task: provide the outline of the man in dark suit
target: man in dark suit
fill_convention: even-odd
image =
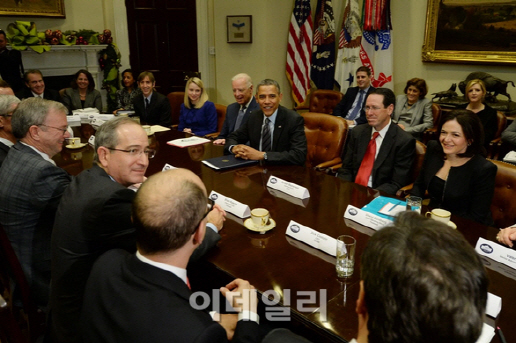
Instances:
[[[233,92],[236,102],[231,104],[227,107],[225,119],[221,130],[217,138],[213,143],[217,145],[224,145],[228,135],[239,128],[244,123],[248,120],[250,114],[254,111],[260,109],[253,95],[253,85],[250,76],[244,73],[235,75],[232,79],[232,86]]]
[[[15,95],[12,89],[8,83],[4,80],[0,79],[0,95]]]
[[[366,123],[367,121],[364,110],[365,103],[367,96],[376,88],[371,86],[371,72],[369,68],[364,66],[362,66],[357,69],[356,73],[357,87],[349,87],[343,98],[335,108],[332,115],[343,117],[348,121],[348,125],[358,125]]]
[[[143,96],[139,96],[133,99],[133,105],[136,116],[139,116],[142,124],[155,125],[160,125],[166,127],[170,127],[172,124],[170,104],[167,97],[159,93],[154,91],[155,81],[154,75],[151,72],[145,71],[138,76],[138,83],[139,87],[142,91]]]
[[[100,257],[94,265],[86,287],[81,321],[84,342],[116,341],[123,342],[183,342],[226,342],[233,336],[232,342],[258,342],[260,331],[258,323],[256,291],[247,281],[236,279],[221,289],[222,294],[230,300],[229,294],[242,294],[241,314],[222,314],[219,324],[213,320],[209,313],[199,309],[190,302],[191,293],[186,268],[193,252],[201,245],[208,230],[205,218],[208,213],[206,188],[199,177],[186,169],[175,169],[153,175],[141,186],[133,202],[132,214],[136,229],[137,253],[131,254],[122,250],[113,250]]]
[[[135,231],[131,219],[131,203],[135,196],[136,187],[143,182],[149,159],[154,156],[155,150],[149,149],[147,136],[144,130],[130,118],[119,117],[103,124],[96,133],[95,144],[95,165],[90,169],[84,171],[74,179],[64,194],[57,212],[52,239],[52,286],[50,308],[53,335],[56,342],[79,342],[79,320],[84,288],[90,271],[96,259],[106,251],[118,248],[132,252],[136,250]],[[225,213],[218,206],[207,215],[211,226],[201,247],[195,252],[194,257],[198,257],[214,245],[221,238],[217,231],[222,228]]]
[[[24,76],[26,88],[16,93],[16,95],[19,99],[23,99],[33,97],[38,97],[50,100],[61,102],[61,98],[59,94],[56,90],[48,89],[45,88],[42,72],[36,69],[32,69],[25,72]]]
[[[307,153],[307,143],[304,128],[304,120],[300,115],[279,105],[282,97],[278,83],[270,79],[266,79],[257,84],[257,99],[260,109],[252,113],[247,121],[240,128],[229,135],[225,145],[225,152],[233,154],[237,157],[249,160],[262,160],[270,164],[299,165],[304,165]],[[249,142],[250,146],[244,145]]]
[[[409,175],[415,152],[415,139],[409,134],[391,121],[391,117],[395,104],[395,95],[390,89],[378,88],[371,92],[367,99],[365,108],[368,125],[360,125],[351,130],[349,139],[345,150],[343,163],[337,174],[342,179],[359,183],[394,195],[402,187],[409,183]],[[376,146],[370,160],[365,156],[370,156],[369,148],[372,143]],[[366,160],[371,162],[368,169]]]
[[[66,108],[59,103],[38,98],[30,98],[21,102],[11,118],[11,125],[14,136],[19,140],[10,150],[0,169],[0,220],[18,257],[31,288],[31,294],[39,305],[46,306],[48,302],[50,279],[50,239],[56,210],[65,188],[69,185],[71,178],[64,170],[56,166],[51,158],[62,150],[63,143],[69,136],[67,129]]]
[[[1,79],[5,80],[12,88],[16,92],[23,88],[22,76],[24,72],[21,53],[19,50],[13,49],[7,49],[7,40],[6,35],[4,31],[0,29],[0,73]]]
[[[18,98],[13,95],[0,95],[0,167],[5,159],[11,147],[16,143],[16,139],[12,131],[11,118],[20,101]]]

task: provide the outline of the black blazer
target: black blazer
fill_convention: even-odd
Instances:
[[[100,257],[93,267],[85,292],[84,303],[81,321],[84,343],[93,342],[125,342],[142,343],[179,342],[183,343],[198,342],[228,342],[226,333],[222,326],[215,322],[206,311],[194,309],[189,302],[191,292],[183,281],[173,273],[142,262],[134,255],[122,250],[112,250]],[[258,323],[250,321],[238,321],[232,342],[259,342],[260,331]]]
[[[410,170],[412,165],[415,152],[415,138],[401,129],[400,127],[391,121],[390,127],[387,131],[373,166],[372,175],[372,180],[373,188],[383,191],[390,194],[395,194],[400,188],[410,183]],[[346,148],[342,167],[338,169],[338,177],[348,181],[354,182],[367,148],[372,132],[372,127],[368,125],[359,125],[352,130]]]
[[[217,138],[218,139],[227,138],[228,135],[234,131],[234,129],[240,108],[240,104],[236,103],[230,104],[227,108],[226,112],[226,116],[221,130]],[[251,101],[246,109],[244,116],[242,120],[241,127],[248,119],[250,114],[254,111],[260,109],[259,105],[257,104],[256,100],[253,96]]]
[[[49,100],[60,102],[62,102],[61,96],[59,94],[56,90],[50,89],[45,88],[45,90],[43,94],[44,99]],[[29,88],[24,88],[23,90],[16,93],[16,98],[17,96],[20,100],[23,99],[34,97],[33,93],[32,92]]]
[[[339,116],[345,118],[352,106],[359,91],[359,87],[350,87],[346,92],[343,98],[335,108],[332,115]],[[363,100],[362,108],[359,115],[355,120],[357,125],[366,123],[367,121],[365,114],[365,109],[364,109],[367,97],[372,91],[377,88],[370,86],[366,95]]]
[[[304,165],[307,153],[307,143],[304,128],[304,119],[297,113],[282,106],[279,106],[273,133],[272,151],[267,153],[267,162],[272,164],[297,165]],[[251,113],[247,122],[242,125],[239,129],[230,134],[226,140],[225,148],[225,152],[229,154],[229,147],[233,145],[244,144],[250,141],[250,146],[255,149],[259,150],[264,115],[261,109]]]
[[[4,143],[0,142],[0,168],[8,153],[10,148],[6,145]]]
[[[170,103],[167,97],[155,91],[153,91],[148,111],[147,109],[147,117],[145,114],[145,108],[144,99],[143,95],[135,97],[133,100],[133,106],[135,113],[135,115],[139,116],[142,124],[155,125],[160,125],[165,127],[169,127],[172,125],[171,110]]]
[[[494,225],[490,209],[495,187],[495,179],[498,167],[480,155],[475,155],[468,162],[461,166],[451,168],[446,182],[443,197],[439,198],[430,193],[430,206],[446,209],[456,215],[473,220],[486,225]],[[438,141],[432,140],[428,142],[428,144],[423,166],[411,192],[412,194],[423,198],[431,180],[444,164],[442,146]]]

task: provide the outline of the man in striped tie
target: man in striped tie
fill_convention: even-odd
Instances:
[[[275,80],[265,79],[258,84],[256,96],[260,109],[252,113],[247,121],[237,130],[230,134],[226,140],[225,151],[245,160],[251,160],[264,161],[271,164],[294,165],[304,165],[307,153],[307,143],[304,128],[304,120],[299,114],[280,105],[282,97],[279,85]],[[249,141],[249,146],[244,144]]]
[[[379,88],[372,91],[367,98],[365,108],[368,125],[359,125],[351,131],[344,155],[343,163],[337,174],[339,178],[383,191],[390,194],[395,194],[402,187],[410,182],[409,177],[415,152],[415,140],[412,135],[408,134],[397,125],[392,123],[391,118],[395,105],[395,96],[391,89]]]

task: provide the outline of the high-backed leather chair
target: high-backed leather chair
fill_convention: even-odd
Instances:
[[[184,103],[184,100],[185,92],[172,92],[167,95],[171,108],[172,127],[176,129],[179,123],[180,111],[180,105]]]
[[[22,309],[27,319],[30,342],[35,342],[45,331],[45,314],[38,308],[32,299],[29,286],[24,274],[20,263],[2,226],[0,224],[0,272],[5,274],[0,279],[12,279],[16,286],[18,295],[22,304]],[[10,284],[4,285],[4,288],[7,288],[6,292],[10,294],[11,300],[13,297],[13,291],[10,286]]]
[[[217,132],[208,134],[204,137],[211,138],[215,139],[214,138],[218,137],[219,134],[222,128],[225,118],[226,114],[227,106],[215,103],[215,106],[217,114]]]
[[[328,90],[317,89],[311,93],[310,97],[309,112],[332,114],[333,110],[342,99],[343,95],[340,91]]]
[[[495,134],[494,138],[489,144],[487,154],[488,157],[496,160],[499,154],[498,151],[501,144],[501,135],[502,133],[505,129],[507,125],[507,119],[504,113],[497,111],[497,130]]]
[[[341,157],[342,151],[348,132],[348,127],[347,123],[343,118],[321,113],[306,112],[301,114],[304,119],[305,134],[307,139],[307,147],[308,149],[306,163],[308,167],[319,169],[324,169],[336,164],[341,163]]]
[[[442,111],[439,105],[435,103],[432,103],[432,105],[433,127],[428,129],[423,132],[422,138],[422,142],[426,145],[428,141],[432,139],[437,139],[437,137],[436,133],[438,129],[440,122],[442,114]]]
[[[411,168],[410,175],[410,184],[401,188],[397,193],[398,196],[405,196],[409,194],[413,186],[413,184],[416,180],[423,165],[424,160],[426,152],[426,145],[420,141],[416,141],[416,150],[414,160]]]
[[[491,160],[498,168],[495,180],[495,187],[493,199],[491,205],[491,211],[496,227],[502,228],[507,227],[516,223],[516,166],[502,161]]]

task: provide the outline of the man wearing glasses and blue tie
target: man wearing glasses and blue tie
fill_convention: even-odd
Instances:
[[[118,248],[133,252],[136,248],[135,230],[131,218],[131,203],[135,196],[135,191],[145,179],[145,173],[149,163],[149,159],[154,157],[156,151],[149,148],[147,135],[139,124],[127,117],[118,117],[103,124],[96,133],[94,163],[93,167],[84,171],[75,178],[65,193],[57,212],[52,239],[52,288],[50,304],[51,328],[53,337],[56,342],[70,342],[79,341],[79,326],[84,288],[93,263],[100,255],[109,250]],[[205,240],[194,256],[199,257],[220,239],[218,232],[222,227],[225,212],[217,206],[208,214],[208,222],[212,223]]]
[[[18,140],[9,152],[0,169],[0,220],[19,260],[30,287],[31,294],[37,305],[44,309],[48,303],[50,278],[50,242],[55,213],[65,188],[69,185],[71,178],[63,169],[57,167],[52,157],[61,151],[65,139],[70,136],[67,130],[66,108],[60,103],[38,98],[31,98],[21,102],[13,113],[10,122],[13,134]]]

